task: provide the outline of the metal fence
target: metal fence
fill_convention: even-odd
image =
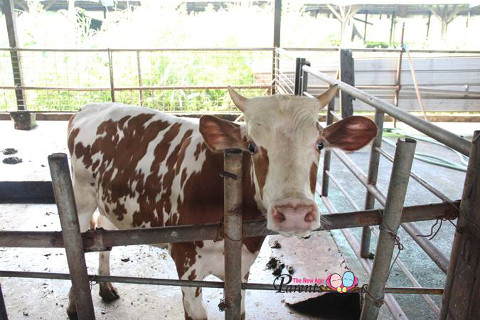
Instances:
[[[272,70],[271,66],[272,48],[164,49],[17,49],[5,48],[0,50],[0,110],[13,110],[17,108],[14,90],[21,90],[24,94],[28,110],[50,111],[74,111],[86,103],[111,101],[144,106],[165,111],[187,112],[230,111],[235,110],[226,93],[227,86],[232,85],[250,95],[263,95],[270,92],[272,87]],[[14,52],[21,58],[21,70],[12,69],[10,55]],[[17,72],[21,75],[22,85],[15,85],[13,80]]]
[[[361,319],[375,319],[383,302],[387,304],[395,318],[405,318],[403,311],[392,297],[383,293],[409,293],[422,294],[435,312],[440,310],[426,294],[441,294],[445,291],[440,288],[421,288],[412,277],[412,288],[385,288],[394,248],[398,243],[397,233],[400,226],[405,227],[405,222],[442,219],[453,219],[459,216],[459,205],[463,214],[472,214],[474,209],[464,205],[464,201],[474,201],[479,194],[473,194],[469,185],[464,191],[462,202],[452,201],[444,194],[426,182],[422,184],[444,202],[442,203],[409,207],[403,207],[409,176],[421,182],[422,178],[411,172],[416,142],[411,139],[399,139],[394,157],[389,156],[380,146],[383,131],[380,130],[372,145],[368,174],[361,171],[345,153],[338,151],[327,151],[323,161],[322,185],[317,185],[317,191],[331,214],[327,216],[329,223],[317,231],[341,228],[367,271],[371,271],[370,282],[364,293],[365,301]],[[240,253],[237,246],[225,240],[226,274],[225,283],[215,282],[96,276],[87,274],[83,257],[85,251],[104,250],[113,246],[196,241],[212,239],[234,239],[271,234],[265,227],[265,221],[242,221],[240,216],[231,216],[230,208],[239,201],[239,181],[227,180],[225,184],[225,223],[207,225],[185,226],[132,230],[108,231],[104,230],[90,231],[80,234],[78,227],[66,155],[53,155],[49,160],[56,199],[62,224],[62,232],[26,232],[0,231],[0,247],[66,247],[71,275],[6,271],[0,271],[0,277],[35,277],[67,280],[71,277],[76,289],[77,307],[80,319],[93,319],[93,306],[90,292],[87,288],[89,280],[95,279],[104,281],[184,286],[224,288],[225,299],[227,303],[226,319],[239,319],[239,294],[241,289],[275,290],[272,284],[250,284],[242,283],[239,275],[238,260]],[[351,95],[374,107],[376,124],[381,130],[385,112],[465,155],[472,153],[467,173],[467,181],[476,183],[475,176],[479,173],[480,159],[479,152],[480,132],[476,133],[473,144],[442,129],[409,114],[388,103],[316,70],[307,64],[304,59],[298,59],[301,63],[296,65],[298,72],[293,81],[297,86],[295,91],[302,95],[308,95],[308,78],[315,77],[331,85],[338,85],[344,94]],[[330,182],[338,183],[330,169],[332,153],[342,161],[365,187],[367,191],[365,210],[338,214],[328,195]],[[379,156],[383,154],[394,161],[388,192],[386,196],[376,186]],[[361,251],[368,252],[370,227],[379,224],[379,240],[373,264],[362,256]],[[226,155],[225,170],[240,170],[241,166],[239,154],[235,152]],[[448,258],[435,256],[438,252],[431,243],[418,244],[440,265],[448,264]],[[447,285],[458,275],[454,273],[460,244],[456,243],[448,270]],[[343,229],[364,226],[361,248],[348,230]],[[334,102],[329,104],[326,123],[333,123],[334,118],[341,118],[334,110]],[[384,206],[385,210],[375,210],[371,202],[375,199]],[[451,285],[446,287],[446,297],[451,297]],[[281,68],[283,62],[277,57],[277,70]],[[347,192],[338,184],[348,199],[352,199]]]
[[[329,198],[329,182],[332,181],[355,210],[361,210],[346,189],[338,181],[330,169],[330,161],[333,154],[348,168],[367,190],[364,209],[372,209],[376,201],[387,210],[392,203],[390,193],[386,196],[376,187],[380,154],[392,162],[394,158],[381,148],[384,118],[385,113],[397,119],[464,155],[469,155],[472,144],[468,141],[417,117],[410,114],[389,103],[337,79],[342,77],[343,73],[338,71],[334,76],[321,72],[314,68],[303,58],[296,58],[295,92],[301,95],[312,96],[309,92],[309,82],[311,78],[317,78],[329,86],[337,85],[342,92],[362,101],[375,108],[375,121],[379,129],[378,134],[372,144],[369,164],[367,173],[363,172],[343,151],[335,150],[326,152],[323,164],[322,184],[317,190],[330,213],[338,212]],[[369,227],[363,227],[361,241],[359,245],[350,230],[342,230],[345,237],[364,267],[367,273],[371,275],[367,297],[362,314],[362,319],[373,319],[378,315],[379,301],[383,299],[396,319],[405,318],[405,314],[392,296],[387,295],[383,297],[381,287],[386,285],[388,277],[388,268],[390,264],[394,244],[398,246],[397,230],[392,230],[392,224],[397,229],[400,225],[407,233],[444,273],[448,271],[449,259],[431,241],[417,236],[421,233],[415,223],[404,223],[396,225],[395,222],[387,222],[388,219],[385,215],[383,221],[388,227],[380,225],[379,231]],[[417,174],[411,171],[407,174],[445,203],[450,203],[455,206],[450,198]],[[343,110],[336,112],[333,101],[327,108],[327,125],[332,124],[335,119],[340,120],[344,116],[352,115],[351,109]],[[394,260],[407,277],[413,286],[421,286],[400,258]],[[372,230],[378,238],[375,260],[373,264],[367,259],[370,255],[370,243]],[[440,309],[428,295],[421,295],[436,315],[440,316]],[[397,143],[395,159],[406,151],[399,153],[400,148],[405,148],[403,144]],[[394,162],[394,168],[392,172],[391,183],[395,178],[393,174],[397,170]],[[470,166],[468,174],[472,174],[474,169]],[[394,198],[403,196],[399,193]],[[339,105],[342,109],[342,98]]]

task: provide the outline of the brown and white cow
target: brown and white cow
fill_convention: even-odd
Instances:
[[[316,99],[281,95],[246,99],[230,88],[230,95],[237,107],[244,113],[246,123],[241,125],[206,115],[199,120],[174,117],[149,109],[112,103],[87,105],[70,120],[68,143],[72,161],[74,189],[81,230],[86,231],[96,208],[100,213],[99,225],[107,229],[155,227],[188,224],[216,223],[223,219],[223,181],[219,174],[223,169],[223,150],[227,148],[240,148],[244,150],[243,216],[246,221],[266,216],[268,228],[288,236],[304,236],[320,226],[320,214],[314,199],[319,155],[322,148],[336,147],[346,150],[356,150],[364,146],[376,135],[377,129],[372,121],[363,117],[349,117],[323,129],[317,122],[318,113],[335,95],[337,88],[332,88]],[[223,279],[224,274],[223,253],[223,241],[199,241],[195,242],[169,244],[168,249],[175,263],[179,279],[200,280],[211,274]],[[207,315],[202,303],[202,288],[182,288],[186,319],[206,319]],[[243,239],[242,258],[242,273],[247,281],[249,268],[256,258],[264,237]],[[106,301],[118,298],[117,290],[109,283],[100,283],[100,294]],[[109,275],[109,252],[101,252],[99,274]],[[70,317],[76,317],[75,304],[71,299],[68,311]]]

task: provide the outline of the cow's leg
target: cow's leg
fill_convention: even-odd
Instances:
[[[74,174],[73,177],[73,187],[78,216],[79,220],[80,231],[84,232],[88,230],[90,226],[90,224],[93,214],[97,207],[97,204],[95,196],[95,190],[90,185]],[[71,287],[69,294],[69,303],[67,308],[67,312],[69,319],[78,319],[76,308],[73,292]]]
[[[194,243],[177,243],[169,245],[170,253],[175,263],[178,275],[181,280],[202,280],[209,274],[204,272],[202,265],[203,259],[199,258],[197,251],[197,245]],[[207,315],[203,301],[202,288],[188,287],[182,287],[183,302],[185,315],[185,320],[207,320]]]
[[[118,299],[119,295],[116,288],[109,282],[99,282],[99,294],[102,298],[103,301],[108,302],[114,301]],[[110,276],[110,251],[103,251],[99,253],[99,267],[98,271],[100,275]],[[109,230],[115,230],[116,228],[107,218],[102,215],[101,214],[98,218],[97,226],[104,229]]]
[[[197,288],[193,287],[182,287],[183,302],[185,315],[186,320],[207,320],[207,315],[205,307],[203,303],[202,287]],[[186,280],[185,278],[181,280]],[[197,278],[193,280],[198,280]]]

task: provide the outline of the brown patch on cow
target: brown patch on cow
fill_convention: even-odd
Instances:
[[[317,179],[318,171],[318,165],[314,162],[311,167],[310,172],[310,185],[311,191],[314,195],[315,192]]]
[[[197,287],[195,291],[195,297],[198,297],[201,293],[201,288],[199,287]]]
[[[263,198],[263,189],[266,182],[266,177],[268,173],[269,162],[268,153],[266,149],[262,147],[259,147],[259,149],[257,153],[252,157],[255,165],[255,175],[258,183],[260,195],[261,198]]]
[[[186,272],[188,272],[191,266],[195,263],[197,254],[196,250],[196,246],[192,241],[187,243],[174,243],[171,245],[170,254],[176,265],[176,267],[179,278],[182,278]],[[191,278],[193,273],[194,277],[196,275],[192,272],[187,279],[193,280],[196,278]]]
[[[165,160],[167,153],[170,148],[171,143],[179,133],[181,127],[181,123],[174,123],[163,136],[162,140],[156,147],[154,151],[154,160],[150,168],[149,174],[146,178],[144,184],[139,182],[136,187],[136,191],[140,193],[138,200],[140,211],[133,213],[133,221],[132,225],[135,227],[150,222],[152,227],[155,227],[164,225],[163,218],[163,213],[165,212],[169,213],[171,208],[170,200],[162,195],[160,201],[157,200],[157,196],[162,194],[163,188],[167,183],[162,175],[159,174],[160,169]],[[164,175],[167,176],[168,172]]]
[[[196,271],[194,268],[194,271],[193,269],[188,277],[188,281],[189,280],[191,281],[196,279]]]
[[[196,149],[194,153],[195,160],[197,161],[201,152],[202,151],[206,149],[206,144],[202,143],[198,143],[200,144],[197,144]]]
[[[74,146],[75,140],[78,135],[80,131],[78,128],[72,131],[71,131],[69,127],[68,144],[68,148],[71,156],[72,155],[73,155],[74,150]],[[69,122],[69,126],[71,125]]]

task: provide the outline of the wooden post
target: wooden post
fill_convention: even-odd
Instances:
[[[89,281],[85,259],[85,253],[83,247],[83,243],[79,225],[68,162],[66,153],[57,153],[49,156],[48,159],[52,179],[52,183],[62,229],[62,235],[72,282],[72,290],[75,302],[78,319],[93,320],[95,316]]]
[[[352,55],[352,50],[346,49],[340,49],[340,80],[354,87],[354,63]],[[340,107],[342,118],[345,118],[349,116],[353,115],[353,104],[352,102],[353,98],[342,90],[340,90]]]
[[[11,49],[16,49],[18,46],[18,40],[16,30],[16,23],[13,0],[3,0],[3,6],[2,11],[4,11],[9,41],[9,45]],[[17,87],[23,87],[22,74],[22,69],[21,58],[17,50],[10,50],[12,68],[13,72],[14,84]],[[21,89],[15,89],[16,101],[18,110],[26,110],[25,92]]]
[[[451,319],[455,320],[468,319],[480,319],[480,204],[480,131],[475,131],[468,166],[460,208],[460,215],[457,224],[447,276],[442,304],[440,319]]]
[[[242,296],[241,291],[242,282],[241,263],[242,233],[242,168],[243,152],[239,149],[227,149],[224,154],[224,242],[225,282],[224,293],[226,309],[225,310],[225,320],[241,320],[241,315]]]
[[[395,159],[392,170],[385,208],[380,227],[380,231],[373,265],[371,275],[365,296],[365,300],[360,319],[363,320],[370,320],[377,319],[380,307],[383,303],[385,286],[387,282],[395,244],[398,244],[397,235],[398,229],[400,225],[403,207],[416,145],[416,141],[412,139],[406,138],[404,139],[398,139],[395,155]]]

